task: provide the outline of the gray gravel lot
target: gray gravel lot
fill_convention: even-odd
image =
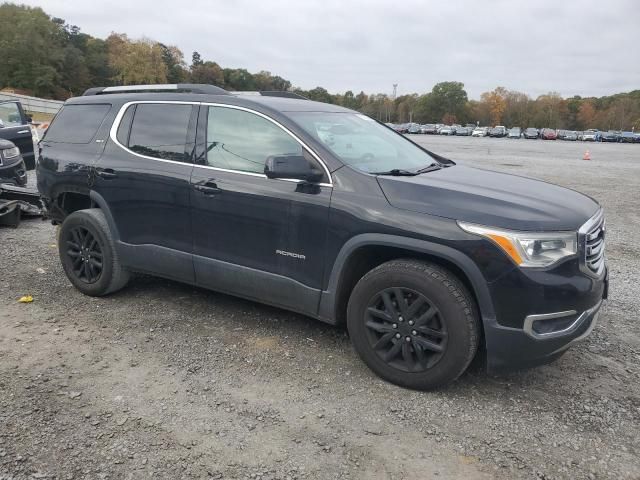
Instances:
[[[137,276],[125,290],[105,298],[88,298],[73,289],[61,270],[56,253],[54,227],[38,220],[25,221],[19,229],[0,229],[0,479],[55,478],[62,479],[99,478],[415,479],[452,478],[640,479],[640,246],[640,146],[629,145],[428,136],[415,136],[418,142],[461,163],[552,181],[594,196],[607,211],[609,265],[611,272],[611,296],[592,335],[552,365],[500,377],[487,376],[477,365],[448,389],[425,393],[404,390],[379,380],[357,358],[344,331],[295,314],[160,279]],[[17,298],[32,293],[35,302],[19,305]],[[588,147],[593,160],[581,160]]]

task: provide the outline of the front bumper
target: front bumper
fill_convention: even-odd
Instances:
[[[585,301],[594,302],[585,308],[552,313],[527,315],[521,329],[503,325],[492,319],[485,319],[484,323],[487,351],[487,368],[490,373],[500,373],[522,369],[550,363],[560,356],[573,344],[585,338],[592,332],[596,325],[600,308],[608,296],[608,269],[601,278],[593,280],[593,285],[589,292],[585,292],[583,298],[578,299],[578,305],[584,305]],[[558,327],[545,332],[545,322],[554,322]]]

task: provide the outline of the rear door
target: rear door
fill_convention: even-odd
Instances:
[[[193,281],[192,252],[192,237],[190,207],[190,180],[193,167],[192,155],[195,139],[195,124],[199,107],[197,103],[152,101],[125,104],[120,111],[111,130],[110,138],[101,158],[95,165],[92,190],[103,198],[108,206],[118,231],[118,245],[125,264],[139,270],[189,282]]]
[[[12,141],[21,151],[27,170],[35,169],[34,150],[32,132],[27,118],[20,102],[14,101],[5,101],[0,103],[0,138],[6,139]]]

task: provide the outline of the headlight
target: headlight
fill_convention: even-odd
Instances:
[[[9,159],[14,158],[20,155],[20,151],[18,147],[13,147],[8,149],[2,150],[2,154],[5,159]]]
[[[577,232],[523,232],[498,229],[462,222],[457,223],[466,232],[482,236],[491,240],[499,247],[518,265],[522,267],[547,267],[566,257],[577,254]]]

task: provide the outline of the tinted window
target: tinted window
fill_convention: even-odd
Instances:
[[[20,112],[16,103],[12,102],[6,103],[0,103],[0,127],[7,127],[18,126],[23,124],[22,119]]]
[[[70,143],[89,143],[97,133],[97,131],[111,107],[111,105],[105,104],[89,104],[85,105],[67,105],[58,113],[48,129],[45,136],[46,140],[51,142]]]
[[[192,110],[192,105],[166,104],[137,104],[130,133],[128,146],[133,151],[140,154],[157,158],[178,161],[188,161],[189,157],[185,150],[189,121]]]
[[[128,145],[131,123],[136,106],[132,105],[133,106],[128,107],[121,119],[116,136],[118,141],[123,145],[127,146]]]
[[[264,173],[265,160],[271,156],[290,154],[295,155],[303,155],[301,145],[292,137],[282,129],[272,122],[258,115],[241,110],[222,107],[210,107],[208,113],[207,136],[207,163],[215,167],[254,173]]]

